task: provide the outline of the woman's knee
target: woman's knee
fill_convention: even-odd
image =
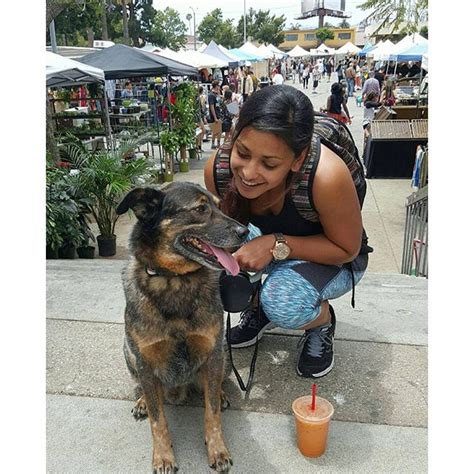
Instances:
[[[314,320],[320,313],[322,299],[314,287],[309,284],[306,280],[292,271],[291,278],[280,279],[282,275],[269,274],[262,288],[260,298],[262,308],[269,320],[273,322],[276,326],[288,329],[298,329]]]

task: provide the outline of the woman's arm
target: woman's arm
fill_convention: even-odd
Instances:
[[[344,100],[342,104],[345,112],[347,116],[348,120],[349,125],[350,124],[352,123],[351,120],[349,111],[347,105],[346,100]]]
[[[326,109],[329,113],[331,110],[331,96],[328,96],[326,107]]]

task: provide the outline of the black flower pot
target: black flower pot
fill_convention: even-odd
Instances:
[[[95,247],[93,246],[85,246],[83,247],[78,247],[77,249],[77,253],[79,257],[80,258],[89,259],[93,259],[95,255]]]
[[[110,256],[114,256],[116,253],[116,236],[114,235],[110,238],[106,238],[101,235],[97,236],[97,241],[99,249],[99,256],[107,257]]]
[[[74,259],[76,255],[76,249],[74,245],[70,244],[68,244],[61,246],[58,250],[58,255],[60,259]]]
[[[54,249],[54,251],[48,244],[46,247],[46,258],[49,259],[58,259],[58,249]]]

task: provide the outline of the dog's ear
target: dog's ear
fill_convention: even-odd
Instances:
[[[138,219],[144,221],[149,221],[157,217],[161,210],[164,193],[154,188],[135,188],[128,193],[121,201],[116,210],[119,215],[126,213],[131,208]]]

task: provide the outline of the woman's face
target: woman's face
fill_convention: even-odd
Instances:
[[[235,186],[242,197],[249,199],[256,199],[265,193],[282,185],[290,171],[297,172],[301,167],[307,152],[306,148],[296,160],[294,153],[282,139],[271,133],[259,131],[247,126],[240,134],[234,144],[231,155],[230,164],[231,170],[235,178]]]

